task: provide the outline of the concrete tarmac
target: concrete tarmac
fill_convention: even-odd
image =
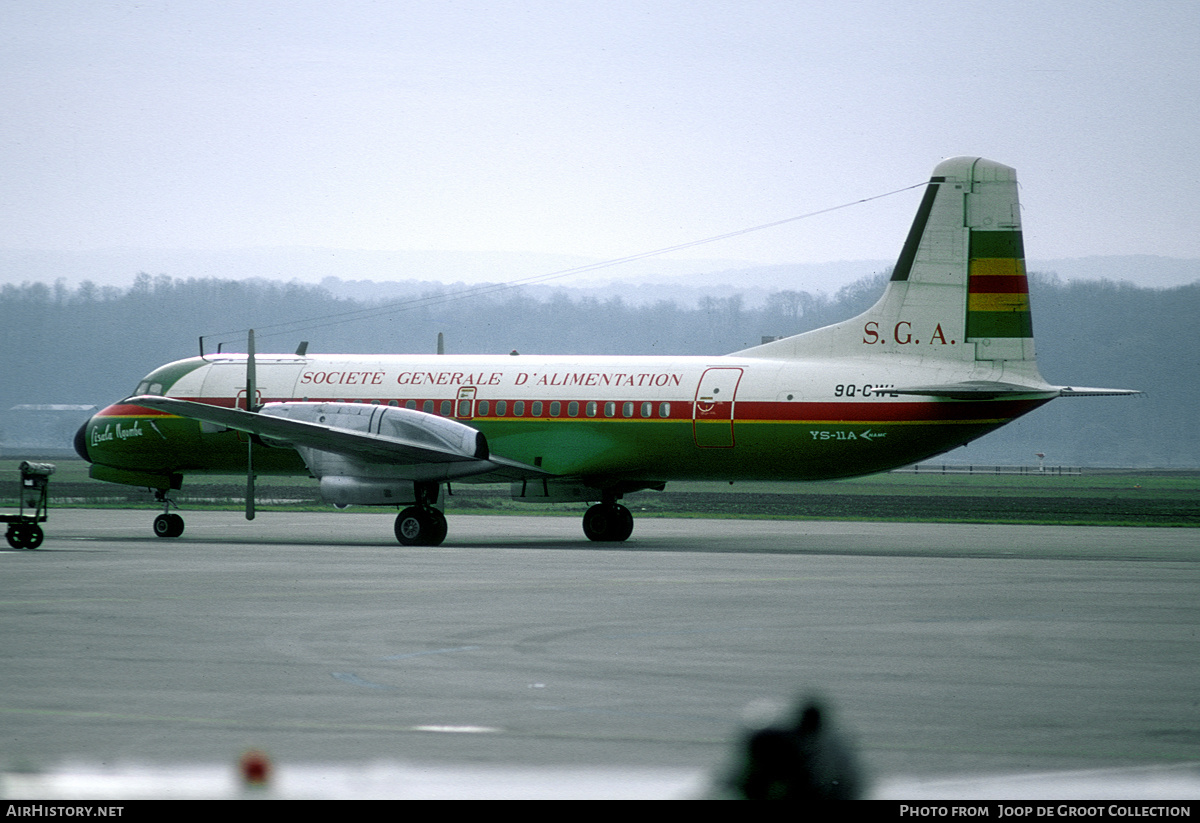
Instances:
[[[471,767],[662,769],[709,775],[726,763],[744,720],[812,692],[825,696],[876,781],[972,774],[1032,774],[1057,770],[1189,767],[1200,759],[1200,602],[1200,530],[640,518],[626,544],[589,544],[576,518],[454,515],[446,544],[436,548],[403,548],[393,540],[391,514],[263,512],[251,523],[234,512],[190,512],[182,538],[154,538],[149,511],[54,510],[39,551],[0,550],[0,770],[88,764],[227,764],[254,746],[283,763],[416,763]]]

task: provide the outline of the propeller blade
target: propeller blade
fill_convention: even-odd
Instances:
[[[248,336],[247,375],[246,392],[246,411],[256,411],[256,375],[254,329],[249,329]],[[253,520],[255,516],[255,477],[252,464],[253,446],[253,438],[247,436],[247,484],[245,516],[247,520]]]
[[[255,411],[256,399],[256,374],[254,330],[250,329],[248,333],[247,381],[246,384],[246,411]]]
[[[255,517],[255,477],[252,466],[252,452],[253,442],[249,439],[247,459],[248,466],[245,516],[247,520],[253,520]]]

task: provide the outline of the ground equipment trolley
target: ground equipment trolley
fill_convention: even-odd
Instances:
[[[38,524],[47,521],[49,476],[56,470],[55,464],[27,461],[23,461],[20,465],[19,513],[15,515],[0,515],[0,522],[9,524],[5,536],[10,546],[16,548],[36,549],[42,542],[44,536],[41,528]],[[25,514],[26,508],[33,509],[33,514]]]

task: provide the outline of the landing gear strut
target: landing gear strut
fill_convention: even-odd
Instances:
[[[164,513],[157,516],[153,523],[153,530],[157,537],[177,537],[183,534],[185,526],[183,518],[179,515],[169,511],[171,505],[174,505],[163,490],[155,490],[156,501],[164,503]]]
[[[402,544],[413,546],[437,546],[443,542],[447,534],[447,523],[444,514],[434,506],[439,493],[439,486],[435,483],[415,483],[416,504],[402,510],[397,516],[394,529],[397,540]]]
[[[635,520],[627,508],[613,499],[594,505],[588,509],[583,518],[583,529],[586,536],[592,541],[605,542],[623,542],[631,535]]]

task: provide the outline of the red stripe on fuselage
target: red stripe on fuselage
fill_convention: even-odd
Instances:
[[[96,413],[95,417],[172,417],[177,416],[167,412],[147,408],[132,404],[117,403],[106,407]],[[216,405],[225,405],[221,403]]]

